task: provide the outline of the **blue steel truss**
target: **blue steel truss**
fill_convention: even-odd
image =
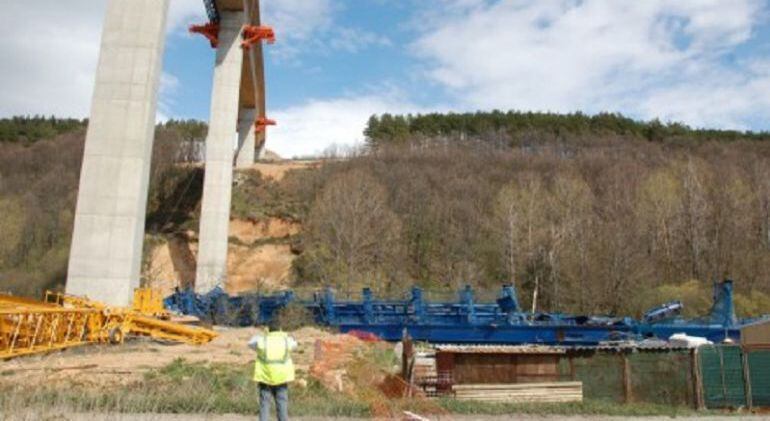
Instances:
[[[507,344],[544,344],[570,346],[596,345],[603,342],[637,340],[652,338],[667,340],[673,333],[685,333],[692,336],[704,337],[714,342],[721,342],[727,339],[738,341],[741,326],[757,320],[736,320],[732,298],[732,280],[715,284],[714,304],[710,314],[702,318],[686,320],[679,316],[683,305],[679,302],[672,302],[647,312],[641,321],[626,317],[594,316],[578,316],[555,313],[532,313],[521,311],[514,286],[504,286],[494,303],[476,303],[471,287],[460,290],[457,302],[427,302],[420,288],[413,288],[409,300],[377,300],[368,288],[363,290],[362,301],[336,301],[333,291],[328,288],[315,294],[312,300],[298,300],[291,291],[270,295],[250,295],[231,297],[218,288],[205,295],[199,295],[189,291],[178,291],[165,300],[166,307],[173,311],[196,316],[217,324],[244,326],[267,324],[287,305],[295,303],[305,307],[320,325],[336,327],[342,332],[359,331],[372,333],[385,340],[396,341],[401,339],[405,331],[416,340],[440,343]]]
[[[210,22],[217,23],[220,21],[220,16],[216,4],[215,0],[203,0],[206,11]]]

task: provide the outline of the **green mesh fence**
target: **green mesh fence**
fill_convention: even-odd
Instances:
[[[758,350],[756,351],[750,351],[747,356],[749,367],[749,372],[752,401],[753,407],[770,407],[770,350]]]
[[[746,405],[745,388],[741,349],[736,346],[706,346],[699,348],[699,362],[703,386],[703,398],[707,408],[736,408]]]
[[[631,402],[641,402],[680,406],[691,406],[694,402],[694,391],[692,373],[691,357],[689,351],[674,351],[670,352],[654,352],[634,353],[628,355],[630,367],[630,384],[629,397]]]
[[[690,350],[676,351],[644,351],[625,354],[609,352],[591,352],[566,356],[559,361],[559,373],[562,380],[574,379],[583,382],[584,399],[624,402],[654,403],[666,405],[695,406],[695,384]],[[749,405],[746,395],[746,380],[744,376],[743,353],[740,347],[728,345],[714,345],[699,348],[697,364],[701,376],[703,402],[707,408],[736,408]],[[770,350],[749,350],[746,356],[748,379],[751,389],[751,403],[753,407],[770,407]]]
[[[672,405],[694,405],[693,384],[690,356],[688,351],[669,352],[607,353],[599,352],[573,356],[574,379],[583,382],[584,399],[603,400],[621,403],[628,401]],[[573,378],[569,358],[563,358],[560,362],[560,374],[562,379]],[[624,358],[627,358],[628,370],[624,368]],[[628,374],[628,379],[624,379],[624,371]]]
[[[574,379],[583,382],[584,399],[605,400],[617,402],[623,402],[624,398],[623,389],[623,368],[622,361],[617,354],[605,354],[597,353],[584,356],[579,356],[573,357]],[[568,365],[561,364],[560,369],[568,369]]]

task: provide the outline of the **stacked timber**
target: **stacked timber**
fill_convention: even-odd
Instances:
[[[545,403],[568,402],[581,402],[583,398],[582,382],[553,382],[550,383],[491,384],[457,384],[452,386],[456,399],[496,402],[526,403],[530,402]]]

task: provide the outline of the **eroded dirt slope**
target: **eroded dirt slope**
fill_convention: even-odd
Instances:
[[[292,263],[295,257],[290,246],[291,237],[301,232],[301,224],[277,218],[268,218],[263,220],[254,220],[234,219],[230,222],[228,258],[228,282],[224,287],[230,293],[234,294],[257,290],[270,291],[289,286]],[[198,248],[196,231],[189,231],[163,239],[151,249],[144,271],[144,276],[152,287],[160,289],[167,296],[177,287],[193,286]],[[319,164],[314,161],[275,161],[255,163],[253,167],[267,179],[280,180],[290,170],[310,167]]]

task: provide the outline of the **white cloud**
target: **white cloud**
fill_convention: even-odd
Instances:
[[[762,65],[746,64],[742,72],[717,70],[703,75],[694,75],[690,81],[683,81],[672,86],[659,88],[652,88],[644,98],[635,105],[641,115],[650,116],[659,116],[662,120],[683,121],[701,127],[731,128],[744,130],[753,128],[750,123],[758,118],[767,119],[770,115],[770,62],[764,61]],[[764,129],[770,129],[766,124]]]
[[[89,114],[103,23],[107,2],[103,0],[37,0],[33,1],[17,0],[5,0],[0,18],[0,73],[0,116],[27,114],[40,114],[84,118]],[[201,0],[172,0],[168,20],[168,32],[182,33],[189,22],[204,19],[205,13]]]
[[[324,100],[312,100],[302,105],[274,111],[271,115],[276,118],[278,125],[268,129],[266,148],[273,151],[286,158],[313,155],[319,155],[331,146],[349,147],[360,145],[364,139],[363,131],[369,118],[372,114],[418,112],[419,108],[394,95],[389,96],[371,95],[356,97],[337,98]]]
[[[333,17],[333,8],[330,0],[281,0],[262,2],[262,24],[273,27],[276,32],[277,42],[267,50],[277,59],[287,61],[296,61],[299,54],[309,45],[321,45],[314,37],[320,33],[327,31],[332,27]]]
[[[187,33],[187,28],[192,24],[197,24],[204,23],[208,20],[204,6],[203,0],[171,0],[168,15],[167,30],[178,34]]]
[[[750,38],[764,11],[762,2],[751,0],[704,0],[696,1],[650,0],[631,2],[600,0],[552,0],[542,1],[504,0],[492,2],[477,0],[445,0],[445,12],[432,11],[424,14],[426,28],[412,47],[415,54],[427,64],[426,76],[454,94],[459,105],[466,108],[514,108],[566,112],[578,110],[593,112],[605,110],[626,112],[645,118],[663,117],[701,126],[743,127],[753,112],[761,112],[762,98],[750,90],[766,84],[767,75],[752,73],[740,64],[728,66],[721,62],[724,54]]]
[[[4,2],[0,20],[0,74],[0,116],[24,114],[54,114],[58,116],[69,116],[86,117],[89,111],[101,33],[101,21],[106,8],[106,2],[87,0],[69,0],[64,4],[57,0],[41,0],[33,2],[16,0]]]
[[[173,109],[176,103],[174,96],[180,85],[179,79],[175,76],[164,71],[161,75],[159,94],[159,98],[156,115],[156,121],[159,123],[166,123],[173,115]]]
[[[371,46],[391,46],[391,41],[385,36],[358,28],[342,26],[335,24],[335,14],[341,10],[341,6],[329,0],[276,0],[263,2],[262,24],[274,27],[276,33],[277,43],[271,46],[267,51],[277,60],[294,65],[300,65],[302,54],[327,54],[334,51],[340,51],[353,54]]]
[[[356,53],[370,46],[376,45],[383,46],[392,46],[391,42],[387,37],[358,29],[350,28],[339,28],[334,38],[330,41],[329,45],[334,49],[343,51],[349,53]]]
[[[310,38],[316,31],[330,27],[333,21],[332,16],[333,9],[331,0],[275,0],[262,2],[264,11],[262,20],[264,24],[273,26],[281,37],[292,40],[304,40]]]

